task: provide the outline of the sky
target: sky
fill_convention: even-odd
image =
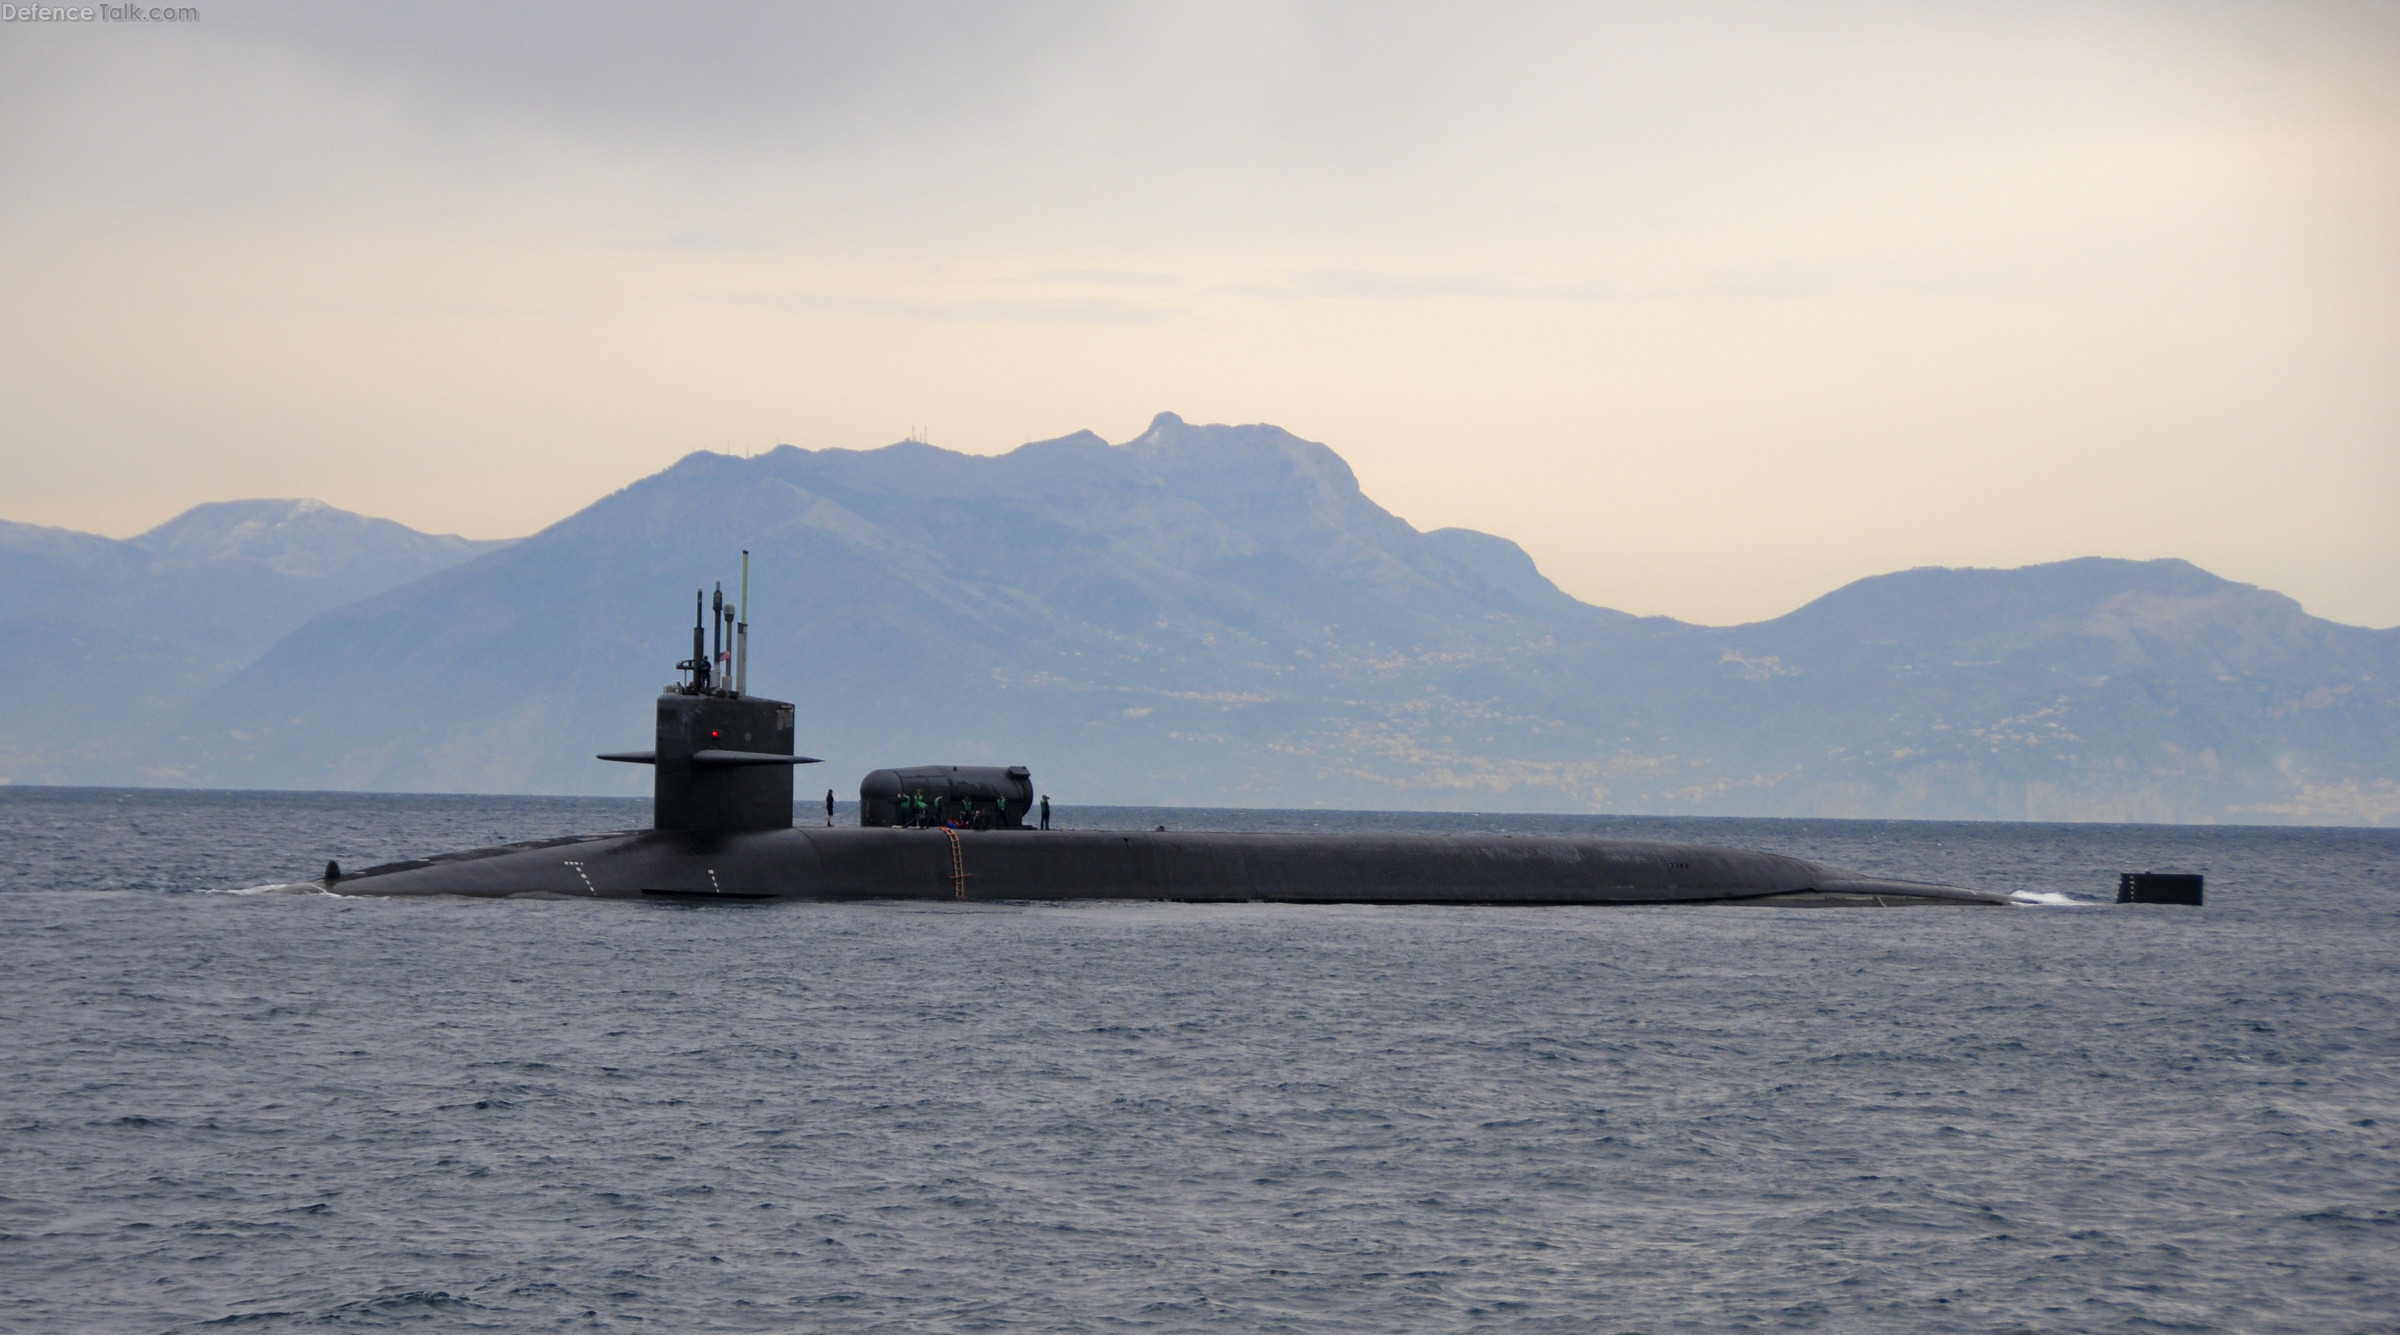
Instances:
[[[1616,4],[288,5],[203,1],[196,22],[0,22],[0,518],[130,536],[204,500],[305,495],[428,530],[496,538],[532,532],[695,449],[872,448],[909,436],[980,454],[1088,428],[1123,442],[1163,410],[1196,422],[1271,422],[1341,453],[1371,497],[1421,529],[1464,525],[1516,539],[1565,590],[1593,603],[1719,625],[1777,616],[1850,580],[1905,567],[2178,556],[2354,625],[2400,622],[2400,5],[2206,3]]]

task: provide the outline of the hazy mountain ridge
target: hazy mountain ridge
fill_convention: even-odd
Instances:
[[[1337,455],[1269,428],[1191,428],[1165,416],[1149,435],[1119,448],[1084,433],[984,459],[907,443],[876,451],[777,451],[751,460],[696,454],[500,554],[313,622],[228,686],[175,778],[221,783],[283,763],[303,785],[499,788],[639,783],[591,769],[587,736],[644,737],[650,698],[684,648],[675,629],[694,583],[730,575],[739,542],[759,553],[757,687],[822,705],[816,752],[953,754],[960,746],[1063,750],[1113,779],[1129,758],[1115,736],[1096,748],[1056,733],[1122,720],[1145,702],[1283,704],[1295,674],[1334,676],[1425,643],[1488,654],[1493,648],[1459,629],[1497,595],[1485,580],[1364,498]],[[396,749],[348,700],[387,700],[421,727],[418,750]],[[1178,488],[1195,470],[1174,448],[1187,433],[1225,443],[1216,476]],[[476,739],[500,717],[525,745],[478,747]],[[505,705],[485,692],[497,672],[512,685]]]
[[[2400,632],[2343,627],[2306,616],[2291,599],[2213,577],[2181,561],[2130,562],[2089,559],[2012,571],[1920,570],[1860,582],[1777,620],[1718,633],[1722,679],[1707,692],[1706,708],[1685,711],[1681,736],[1707,746],[1721,773],[1749,761],[1749,795],[1700,787],[1716,808],[1762,814],[1780,803],[1831,814],[1940,815],[1962,810],[2024,818],[2392,821],[2399,818]]]
[[[687,649],[690,589],[734,574],[742,545],[755,552],[753,688],[800,703],[806,749],[831,761],[800,783],[848,790],[872,766],[933,760],[1024,761],[1061,800],[2072,819],[2400,822],[2400,630],[2360,630],[2308,617],[2293,601],[2172,561],[2079,560],[2011,571],[1924,569],[1861,580],[1773,621],[1716,629],[1589,608],[1555,589],[1512,542],[1462,529],[1421,533],[1366,498],[1338,454],[1271,427],[1199,427],[1163,414],[1142,437],[1114,447],[1087,432],[978,458],[910,442],[877,450],[692,456],[517,544],[315,617],[214,693],[139,759],[150,781],[301,787],[636,792],[648,777],[588,758],[647,738],[651,698]]]
[[[145,774],[161,728],[310,617],[467,560],[504,544],[433,535],[301,498],[202,504],[141,535],[124,540],[0,520],[0,662],[41,688],[0,705],[0,774],[24,780],[120,781]]]
[[[0,520],[0,624],[31,616],[57,616],[118,634],[162,638],[239,664],[256,656],[311,616],[472,558],[504,544],[421,533],[394,522],[343,511],[311,499],[234,501],[199,505],[145,533],[121,540]]]

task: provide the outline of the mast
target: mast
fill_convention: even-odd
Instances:
[[[747,649],[750,554],[746,548],[742,553],[742,569],[739,599],[737,611],[738,620],[734,688],[736,696],[747,695]]]

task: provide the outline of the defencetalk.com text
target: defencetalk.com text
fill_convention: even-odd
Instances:
[[[63,6],[0,4],[0,22],[199,22],[201,17],[198,7],[149,7],[129,4],[113,5]]]

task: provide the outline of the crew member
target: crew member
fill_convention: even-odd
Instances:
[[[832,827],[834,823],[835,799],[833,790],[829,789],[825,797],[825,823],[828,828]]]
[[[1045,832],[1051,829],[1051,815],[1050,800],[1047,794],[1042,794],[1040,800],[1039,828]]]

